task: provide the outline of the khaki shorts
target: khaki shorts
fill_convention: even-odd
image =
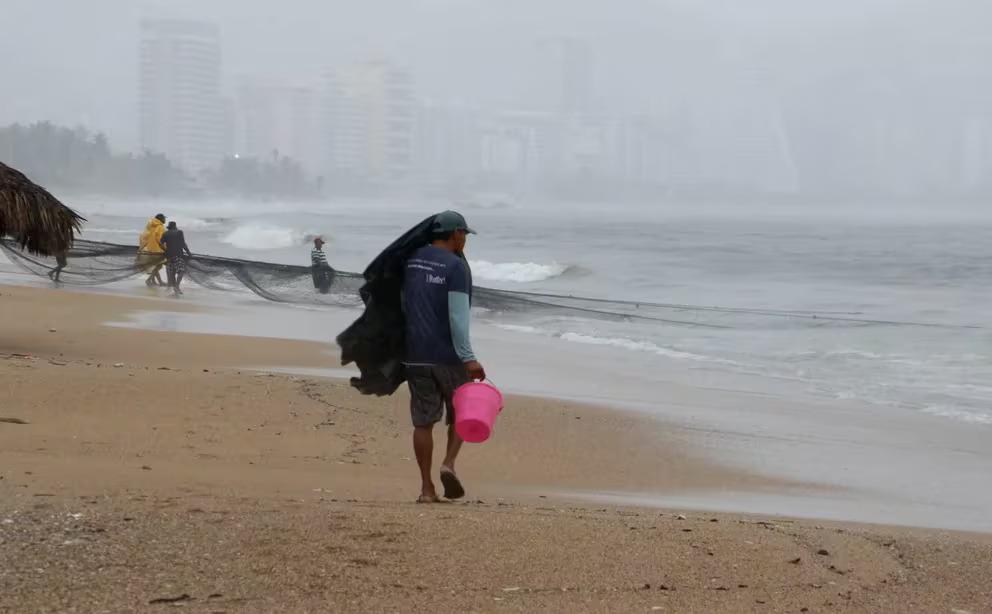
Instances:
[[[447,407],[446,423],[451,424],[454,420],[453,396],[456,389],[470,381],[464,365],[436,365],[434,366],[407,366],[406,371],[411,397],[411,416],[414,427],[433,426],[443,418]]]

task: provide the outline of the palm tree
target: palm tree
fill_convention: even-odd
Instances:
[[[72,245],[76,233],[85,219],[63,204],[45,189],[29,180],[24,174],[0,162],[0,237],[9,236],[23,249],[35,254],[46,256],[64,255]]]

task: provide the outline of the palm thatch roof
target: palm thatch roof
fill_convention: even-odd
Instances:
[[[84,219],[49,193],[46,189],[32,182],[22,173],[0,162],[0,237],[9,236],[17,242],[21,248],[33,253],[48,256],[64,253],[72,244],[74,237]]]

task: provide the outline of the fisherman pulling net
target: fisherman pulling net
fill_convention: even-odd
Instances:
[[[483,312],[484,317],[497,318],[513,323],[515,316],[559,318],[564,317],[611,322],[635,322],[720,329],[892,325],[937,326],[956,328],[981,328],[975,326],[901,322],[872,319],[856,312],[819,312],[739,308],[630,301],[504,290],[475,287],[472,306]],[[312,267],[196,254],[186,262],[186,276],[200,286],[216,290],[233,291],[245,288],[270,301],[296,304],[359,307],[363,304],[358,292],[365,282],[362,274],[334,270],[319,290],[315,289]],[[108,284],[147,274],[146,268],[137,258],[135,246],[77,239],[65,256],[68,264],[60,270],[60,281],[66,285],[89,286]],[[25,253],[12,239],[2,238],[0,245],[8,259],[22,269],[38,276],[46,276],[59,265],[55,258]]]

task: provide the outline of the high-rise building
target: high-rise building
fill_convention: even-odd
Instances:
[[[317,175],[323,172],[323,160],[320,137],[323,126],[323,112],[316,90],[307,87],[262,85],[247,83],[240,87],[238,95],[238,114],[236,148],[238,154],[262,159],[274,156],[288,157],[300,163],[307,172]]]
[[[539,108],[563,114],[585,114],[594,110],[594,55],[590,44],[583,39],[564,37],[541,40],[538,45],[538,53],[534,59],[533,74],[535,80],[531,88],[531,93],[536,99],[522,102],[531,104],[536,103]]]
[[[480,114],[476,109],[460,105],[445,105],[433,103],[423,103],[418,111],[415,133],[415,165],[420,178],[426,186],[435,187],[469,184],[477,177],[481,169],[481,146],[482,130]]]
[[[164,154],[184,170],[195,174],[217,164],[223,156],[225,126],[221,93],[221,47],[219,30],[215,24],[176,20],[146,20],[141,23],[139,104],[141,146],[146,150]]]
[[[386,62],[369,62],[346,69],[335,71],[328,75],[325,93],[327,128],[325,147],[328,168],[332,173],[379,183],[403,182],[410,177],[413,165],[414,134],[416,111],[412,76],[406,70]]]

